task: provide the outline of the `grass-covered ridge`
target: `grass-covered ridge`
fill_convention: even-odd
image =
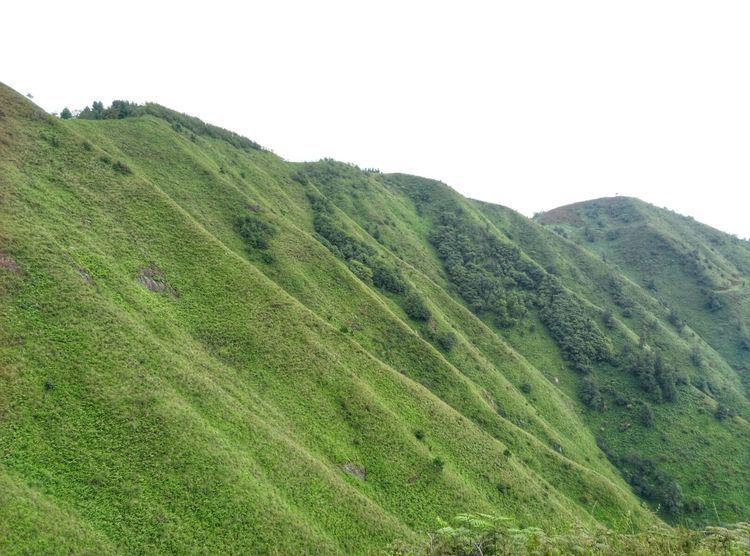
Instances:
[[[577,526],[593,532],[599,527],[643,529],[663,522],[741,521],[747,504],[748,402],[735,369],[684,313],[681,331],[652,290],[583,247],[505,208],[468,201],[441,183],[404,175],[386,175],[331,161],[296,164],[189,119],[137,108],[123,117],[60,120],[47,115],[10,89],[0,88],[0,484],[0,552],[378,553],[397,539],[413,544],[442,517],[469,511],[508,515],[515,525],[538,526],[553,534]],[[718,402],[729,408],[722,420],[716,417]]]

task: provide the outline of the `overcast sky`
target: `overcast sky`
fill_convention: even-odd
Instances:
[[[246,135],[291,161],[329,157],[388,172],[407,172],[440,179],[470,197],[503,204],[527,214],[586,199],[617,194],[635,196],[685,214],[742,237],[750,237],[750,2],[631,1],[397,2],[291,2],[287,1],[174,3],[146,2],[38,2],[26,0],[4,4],[0,49],[0,79],[52,112],[116,98],[160,103]]]

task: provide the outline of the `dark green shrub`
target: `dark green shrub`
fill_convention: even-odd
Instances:
[[[524,316],[526,309],[524,301],[514,289],[534,289],[543,276],[544,272],[523,260],[517,247],[501,241],[487,230],[478,226],[464,217],[463,211],[454,204],[437,214],[436,223],[430,233],[429,238],[444,266],[447,275],[462,297],[474,312],[491,314],[498,326],[508,326]]]
[[[676,309],[675,308],[671,308],[667,318],[669,322],[673,325],[678,332],[682,331],[684,327],[684,323],[680,317]]]
[[[654,415],[653,411],[651,407],[648,403],[642,403],[640,411],[640,415],[639,415],[641,423],[644,427],[649,428],[653,426],[654,422]]]
[[[702,352],[698,346],[693,346],[691,353],[691,361],[694,366],[700,368],[704,363]]]
[[[427,321],[431,317],[431,313],[419,294],[414,291],[409,291],[404,298],[404,310],[409,317],[415,320],[422,321]]]
[[[125,163],[121,161],[116,161],[113,165],[113,169],[119,173],[120,173],[124,175],[128,175],[132,173],[132,172],[128,165]]]
[[[625,478],[631,485],[636,494],[661,506],[668,514],[675,515],[679,514],[682,508],[683,502],[682,490],[675,480],[666,473],[658,468],[654,462],[634,453],[632,453],[622,458],[618,458],[616,464],[621,470]]]
[[[235,219],[235,228],[243,239],[248,250],[251,251],[258,249],[267,249],[269,245],[269,241],[275,230],[268,224],[255,215],[245,215]]]
[[[622,351],[620,358],[624,368],[634,376],[641,389],[649,394],[653,402],[674,401],[678,396],[677,383],[678,375],[674,368],[667,364],[660,351],[634,350],[627,348]]]
[[[443,352],[450,352],[454,346],[457,339],[454,333],[449,330],[442,330],[428,325],[424,333],[426,338],[437,345]]]
[[[373,273],[372,279],[373,285],[387,292],[398,294],[403,293],[406,289],[406,285],[398,271],[383,260],[374,260],[371,266]]]
[[[601,411],[604,407],[604,402],[598,385],[592,377],[586,377],[582,382],[578,392],[579,398],[586,406]]]
[[[614,275],[609,275],[607,279],[608,290],[615,304],[620,307],[625,308],[632,307],[633,303],[631,299],[627,297],[626,293],[624,291],[624,285],[622,281]]]
[[[711,312],[715,312],[720,310],[723,306],[719,296],[716,292],[711,292],[708,299],[706,303],[706,308]]]
[[[608,360],[611,356],[611,347],[609,342],[595,323],[588,315],[579,299],[564,289],[558,278],[551,276],[546,276],[538,291],[537,303],[540,307],[540,317],[560,347],[564,355],[574,366],[578,370],[585,373],[590,371],[590,365],[595,362]]]
[[[372,283],[372,270],[362,262],[356,259],[352,259],[347,262],[347,265],[352,272],[356,276],[361,280],[370,286]]]
[[[731,416],[731,412],[728,406],[727,406],[722,403],[718,403],[715,413],[715,417],[720,421],[724,420]]]

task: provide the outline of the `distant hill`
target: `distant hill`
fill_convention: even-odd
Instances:
[[[745,393],[750,381],[750,243],[665,209],[660,209],[633,198],[619,197],[591,201],[559,208],[539,216],[537,221],[565,234],[591,251],[600,254],[627,276],[650,291],[653,295],[684,316],[684,320],[728,362],[736,369],[745,386]]]
[[[748,289],[750,248],[746,242],[633,199],[600,200],[550,211],[533,221],[507,208],[466,199],[440,182],[401,174],[384,174],[329,160],[290,164],[251,140],[155,105],[120,104],[97,117],[57,119],[7,87],[0,86],[0,553],[379,553],[394,540],[416,541],[442,518],[469,511],[508,516],[513,524],[559,531],[603,525],[625,532],[664,522],[693,525],[746,520],[750,494]]]

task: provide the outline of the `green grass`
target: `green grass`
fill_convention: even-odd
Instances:
[[[0,388],[0,553],[378,553],[397,539],[415,543],[440,517],[470,511],[506,514],[518,523],[560,533],[574,526],[593,531],[602,526],[639,529],[662,523],[635,493],[597,445],[599,435],[619,454],[635,449],[652,459],[668,450],[658,465],[676,479],[686,496],[703,498],[703,509],[688,516],[662,516],[673,521],[739,521],[748,502],[748,404],[734,370],[685,308],[685,319],[698,335],[677,334],[667,321],[664,307],[627,272],[507,209],[466,200],[442,184],[408,176],[378,174],[331,161],[295,165],[259,148],[238,148],[218,133],[197,135],[155,113],[117,120],[56,120],[4,86],[0,98]],[[572,370],[532,302],[527,316],[511,328],[496,329],[490,316],[472,313],[448,276],[428,237],[445,202],[461,208],[463,221],[518,247],[523,261],[546,272],[553,263],[564,286],[592,314],[612,306],[619,326],[606,334],[615,347],[633,343],[654,317],[648,344],[661,345],[670,363],[686,368],[694,345],[701,346],[709,365],[688,371],[724,389],[738,416],[720,423],[711,416],[716,397],[683,384],[677,403],[654,405],[655,427],[617,430],[634,409],[615,405],[609,393],[605,413],[585,409],[576,396],[583,376]],[[430,311],[429,321],[414,320],[404,312],[405,295],[384,292],[357,277],[314,231],[310,192],[328,198],[336,226],[397,270]],[[601,363],[592,370],[596,380],[637,400],[643,397],[634,380],[615,364]],[[612,272],[621,278],[634,303],[633,317],[623,318],[604,285]],[[264,232],[262,245],[239,233],[238,221]],[[434,340],[436,332],[451,333],[456,341],[449,349]],[[423,187],[430,201],[414,202]]]

